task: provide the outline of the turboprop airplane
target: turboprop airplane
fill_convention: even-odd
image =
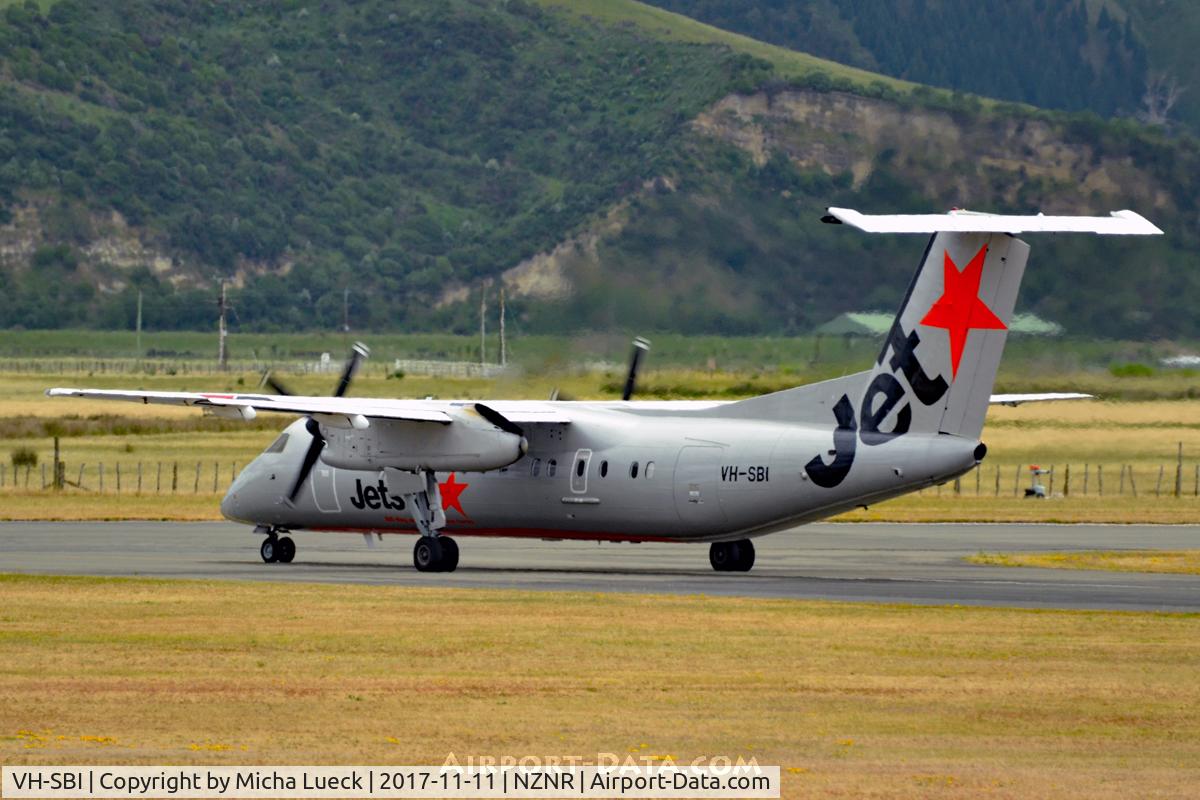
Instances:
[[[710,564],[716,571],[747,571],[755,561],[754,538],[945,482],[974,468],[988,451],[980,439],[988,404],[1087,397],[1079,394],[990,395],[1029,251],[1019,233],[1162,234],[1136,212],[1118,211],[1108,217],[1010,216],[954,211],[944,215],[870,215],[832,207],[822,221],[849,225],[868,233],[933,234],[873,368],[856,374],[735,402],[631,402],[632,371],[623,402],[386,400],[343,396],[362,352],[353,355],[333,398],[253,394],[50,389],[46,394],[197,406],[220,417],[248,420],[265,411],[300,416],[237,477],[220,504],[226,518],[251,524],[265,537],[259,553],[265,562],[292,562],[296,547],[287,532],[298,530],[360,532],[369,539],[392,533],[417,534],[412,560],[419,571],[454,571],[460,558],[455,536],[709,543]]]

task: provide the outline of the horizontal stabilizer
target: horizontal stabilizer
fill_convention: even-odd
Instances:
[[[1040,402],[1093,399],[1094,395],[1079,393],[1061,393],[992,394],[988,404],[1010,406],[1014,407],[1023,403],[1032,402]]]
[[[1163,231],[1136,212],[1126,210],[1114,211],[1107,217],[1095,216],[1003,215],[957,210],[944,214],[907,214],[869,215],[850,209],[831,207],[823,221],[838,224],[847,224],[869,233],[896,233],[927,234],[942,232],[977,233],[1087,233],[1105,235],[1161,235]]]

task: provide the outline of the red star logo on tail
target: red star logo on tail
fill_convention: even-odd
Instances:
[[[455,473],[452,472],[445,482],[440,483],[439,486],[441,497],[441,502],[443,511],[448,510],[452,508],[460,513],[464,517],[468,516],[461,505],[460,497],[463,492],[470,485],[463,483],[457,483],[455,477]]]
[[[927,326],[942,328],[948,330],[951,354],[952,380],[956,375],[970,329],[1006,329],[1006,326],[978,296],[980,280],[987,251],[985,244],[960,273],[947,251],[944,256],[944,284],[943,293],[919,323]]]

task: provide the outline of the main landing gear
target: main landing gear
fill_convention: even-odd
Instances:
[[[418,571],[427,572],[451,572],[456,569],[459,559],[459,549],[457,543],[450,537],[438,535],[421,535],[414,546],[413,557],[414,566]]]
[[[752,568],[755,558],[755,549],[751,540],[744,539],[731,542],[715,542],[710,547],[710,563],[715,571],[734,571],[747,572]]]

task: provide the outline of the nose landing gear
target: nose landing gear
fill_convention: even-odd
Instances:
[[[437,535],[433,536],[421,535],[414,546],[413,557],[414,566],[418,571],[427,572],[451,572],[456,569],[459,559],[459,551],[457,543],[450,537]]]
[[[734,571],[747,572],[752,568],[755,558],[755,550],[752,541],[747,539],[730,542],[715,542],[710,547],[710,563],[715,571]]]
[[[296,547],[292,539],[287,536],[278,536],[276,530],[270,530],[260,547],[260,556],[265,563],[292,563],[296,552]]]

